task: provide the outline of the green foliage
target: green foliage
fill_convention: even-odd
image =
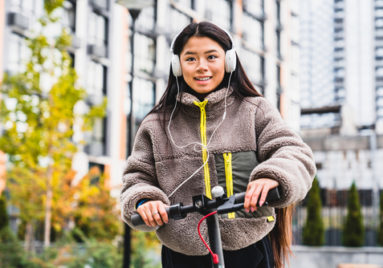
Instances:
[[[132,239],[131,244],[132,242],[131,266],[133,268],[160,268],[161,266],[160,259],[156,260],[150,257],[153,256],[159,256],[160,244],[154,232],[145,232],[133,230],[132,233]]]
[[[379,227],[378,236],[377,240],[379,245],[383,246],[383,193],[381,193],[380,196],[380,214]]]
[[[82,267],[103,268],[122,267],[122,255],[119,247],[110,242],[102,242],[92,239],[88,239],[83,235],[79,229],[75,229],[72,233],[65,236],[54,245],[45,250],[42,254],[34,257],[30,261],[39,266],[37,267],[48,268],[63,267],[72,268]],[[77,236],[81,237],[84,242],[82,243],[77,243],[74,239],[72,234],[75,232]]]
[[[311,189],[308,194],[307,209],[307,217],[306,222],[303,228],[303,244],[313,246],[320,246],[324,244],[324,226],[321,214],[322,204],[321,204],[319,183],[317,178],[315,178]]]
[[[8,226],[4,228],[0,229],[0,267],[33,267],[27,260],[24,250],[20,242],[16,238]]]
[[[44,0],[44,6],[45,10],[49,13],[52,13],[56,8],[61,7],[64,1],[65,0]]]
[[[360,207],[359,197],[355,183],[354,181],[349,192],[347,208],[347,214],[345,223],[343,231],[343,245],[351,247],[361,247],[364,243],[364,230],[363,219],[361,211],[361,205]]]
[[[0,196],[0,230],[7,227],[9,223],[7,222],[9,221],[7,211],[6,199],[4,195]]]
[[[76,73],[72,66],[72,62],[67,50],[72,38],[65,29],[57,33],[48,30],[59,20],[55,15],[55,10],[62,6],[63,0],[45,0],[45,7],[46,13],[39,20],[41,26],[39,32],[31,34],[31,38],[27,39],[30,56],[27,60],[24,71],[14,74],[4,74],[4,78],[0,87],[0,125],[4,126],[0,140],[0,150],[6,153],[10,162],[10,169],[7,173],[7,186],[11,194],[10,202],[19,209],[21,221],[37,223],[45,221],[49,223],[45,228],[49,231],[52,220],[58,222],[54,227],[59,231],[61,225],[64,221],[59,212],[65,211],[69,213],[70,209],[62,207],[63,205],[70,206],[68,196],[62,189],[68,189],[68,181],[64,179],[71,171],[71,162],[79,144],[84,141],[73,141],[74,125],[78,126],[84,131],[89,130],[93,121],[105,116],[106,101],[90,108],[84,113],[76,112],[75,107],[86,99],[85,90],[78,86]],[[51,236],[45,232],[46,238]]]
[[[14,235],[9,228],[4,228],[0,233],[0,267],[45,268],[53,268],[60,267],[75,268],[82,267],[103,268],[122,267],[122,258],[121,249],[112,243],[108,242],[102,242],[91,239],[86,239],[77,229],[77,235],[83,237],[85,243],[76,243],[71,235],[66,235],[53,246],[48,247],[40,254],[34,255],[26,254],[20,242],[16,240]]]

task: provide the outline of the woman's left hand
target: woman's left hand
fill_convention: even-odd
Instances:
[[[266,199],[269,190],[275,188],[279,186],[278,182],[272,179],[265,178],[261,178],[253,181],[249,183],[246,192],[244,203],[244,207],[247,212],[252,211],[252,212],[256,210],[257,208],[257,202],[261,208],[262,204],[263,205]]]

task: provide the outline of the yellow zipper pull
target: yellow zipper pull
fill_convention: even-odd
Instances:
[[[229,197],[233,195],[234,194],[233,190],[233,186],[232,167],[232,155],[229,151],[229,153],[223,153],[223,154],[225,166],[226,187],[227,197]],[[228,218],[231,218],[229,219],[235,218],[235,212],[230,212],[232,213],[228,213]]]

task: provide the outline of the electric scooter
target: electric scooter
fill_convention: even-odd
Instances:
[[[204,195],[192,196],[192,205],[184,205],[180,203],[170,206],[166,209],[169,219],[179,220],[185,218],[188,213],[198,212],[203,215],[203,216],[199,223],[197,228],[202,241],[208,249],[212,256],[213,264],[213,268],[225,268],[221,238],[217,214],[224,214],[237,211],[244,208],[244,204],[245,192],[235,194],[227,198],[222,187],[220,186],[215,186],[212,190],[212,195],[213,199],[210,199]],[[280,196],[278,188],[274,188],[269,191],[265,202],[263,206],[267,205],[271,202],[279,200]],[[203,220],[207,219],[207,225],[210,244],[210,248],[201,235],[199,228]],[[139,214],[135,213],[131,218],[132,224],[136,226],[145,224]]]

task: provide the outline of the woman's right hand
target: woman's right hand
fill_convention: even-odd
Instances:
[[[137,209],[137,211],[147,226],[152,227],[161,226],[166,223],[168,223],[168,216],[166,211],[166,207],[168,207],[161,201],[148,201],[140,205]]]

